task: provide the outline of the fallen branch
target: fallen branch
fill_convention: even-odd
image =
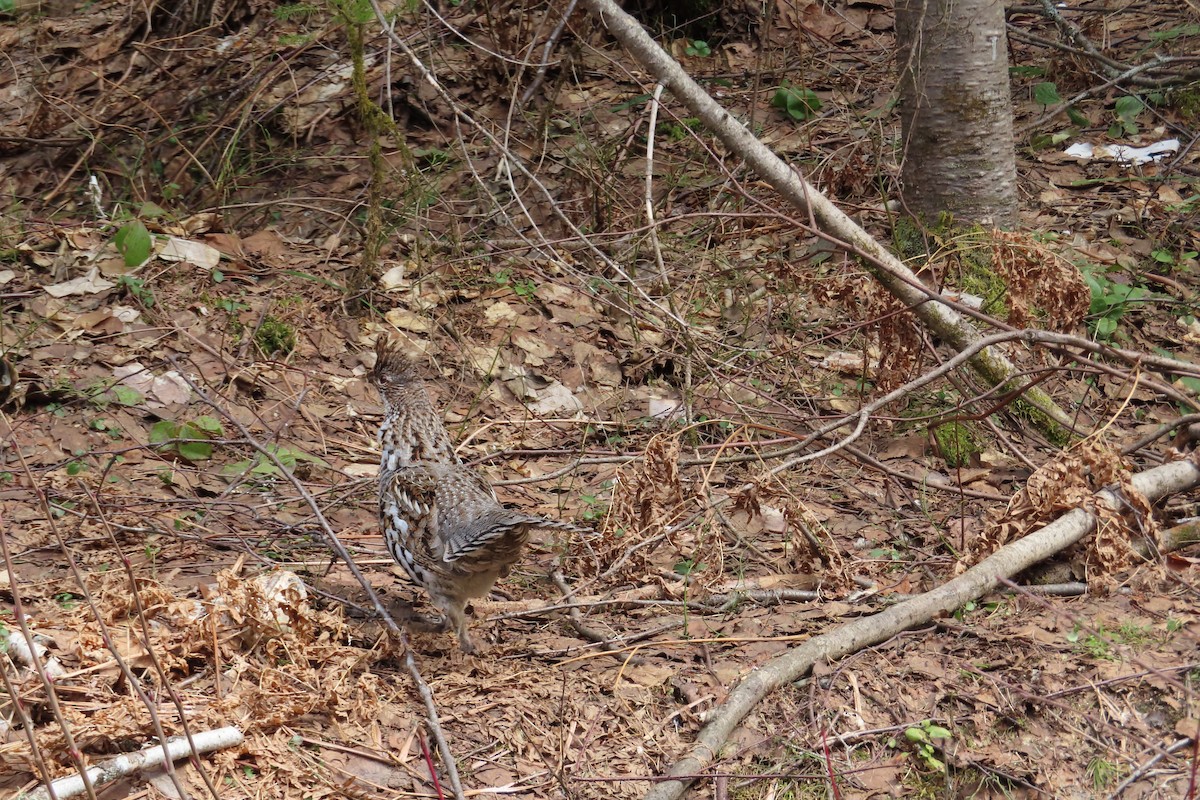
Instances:
[[[940,338],[961,352],[980,340],[980,334],[943,296],[927,288],[906,265],[778,156],[697,84],[646,32],[639,23],[612,0],[585,0],[585,4],[610,32],[656,80],[669,88],[735,155],[741,158],[792,206],[810,215],[820,236],[861,257],[874,277]],[[1017,368],[997,349],[988,346],[971,357],[971,367],[991,386],[1009,385]],[[1066,431],[1074,431],[1074,421],[1040,388],[1028,387],[1026,398]]]
[[[1046,526],[1006,546],[946,584],[869,617],[857,619],[808,640],[746,675],[701,731],[690,752],[674,764],[667,774],[675,779],[656,784],[646,795],[646,800],[674,800],[680,796],[694,775],[707,769],[716,760],[721,748],[740,721],[772,690],[802,678],[818,660],[833,660],[886,640],[911,627],[926,624],[939,614],[951,611],[990,592],[1001,583],[1001,578],[1010,578],[1081,539],[1094,529],[1098,516],[1082,509],[1074,509]],[[1200,485],[1200,468],[1191,461],[1178,461],[1139,473],[1132,478],[1133,489],[1152,500]],[[1105,488],[1094,496],[1096,501],[1118,510],[1125,505],[1116,493]]]
[[[135,753],[119,756],[103,764],[87,769],[87,776],[93,785],[99,786],[141,770],[165,765],[164,750],[171,760],[175,761],[188,756],[197,756],[218,750],[240,745],[244,739],[243,734],[234,726],[196,733],[191,737],[196,749],[190,746],[187,737],[174,737],[166,741],[165,746],[155,743]],[[23,800],[48,800],[53,797],[63,800],[83,793],[86,785],[82,776],[77,774],[54,780],[51,785],[39,788],[23,796]]]

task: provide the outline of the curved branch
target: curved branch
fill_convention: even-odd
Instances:
[[[856,619],[812,638],[761,666],[745,677],[701,731],[688,755],[676,762],[667,774],[675,779],[656,784],[646,795],[646,800],[676,800],[691,781],[689,777],[709,767],[736,726],[768,693],[805,675],[818,660],[832,660],[879,643],[911,627],[927,623],[938,614],[948,612],[997,588],[1002,578],[1011,577],[1083,538],[1096,526],[1097,516],[1082,509],[1074,509],[1050,524],[1006,546],[946,584],[869,617]],[[1200,485],[1200,468],[1191,461],[1178,461],[1139,473],[1132,478],[1134,489],[1152,500]],[[1120,496],[1107,489],[1095,494],[1096,500],[1113,508],[1123,507]]]

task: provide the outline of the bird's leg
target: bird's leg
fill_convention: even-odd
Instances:
[[[477,650],[469,634],[467,620],[465,612],[466,599],[444,598],[431,598],[435,606],[444,614],[449,628],[453,629],[457,634],[460,646],[464,653],[474,654]]]
[[[458,638],[462,651],[467,654],[476,654],[477,648],[470,637],[467,627],[464,621],[458,632]]]

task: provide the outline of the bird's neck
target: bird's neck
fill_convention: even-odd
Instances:
[[[397,397],[389,405],[388,412],[379,430],[379,442],[381,449],[381,474],[396,470],[400,467],[420,462],[461,463],[453,447],[450,437],[440,416],[421,387],[421,391],[412,393],[406,397]]]

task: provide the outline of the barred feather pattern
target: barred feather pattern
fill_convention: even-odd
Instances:
[[[384,344],[377,346],[378,361],[372,377],[383,398],[387,414],[379,432],[382,454],[379,481],[379,515],[384,538],[390,554],[418,586],[422,587],[458,637],[461,648],[469,654],[476,650],[468,631],[464,608],[471,599],[486,596],[499,578],[506,575],[519,558],[532,530],[541,529],[584,531],[576,526],[504,509],[487,479],[458,460],[446,431],[411,363]]]
[[[519,557],[531,531],[531,519],[504,509],[497,501],[490,486],[480,475],[462,465],[426,462],[401,467],[385,475],[380,494],[380,514],[388,550],[416,584],[424,588],[434,606],[444,614],[465,653],[476,651],[467,629],[465,607],[472,598],[487,596],[497,579],[507,574]]]
[[[400,465],[423,461],[460,463],[441,415],[432,403],[425,383],[418,375],[411,361],[381,336],[376,345],[376,363],[371,376],[384,404],[385,416],[379,430],[379,442],[381,449],[381,473],[395,469]]]

